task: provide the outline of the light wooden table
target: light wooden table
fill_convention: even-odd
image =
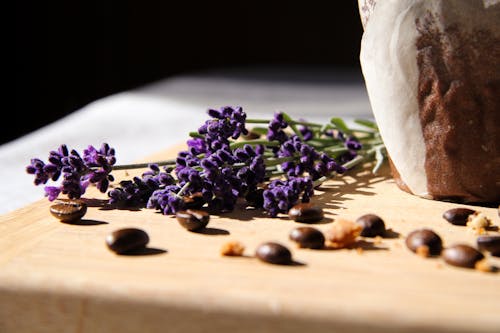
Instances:
[[[256,211],[247,211],[240,208],[229,214],[212,217],[207,233],[191,233],[180,227],[175,219],[150,210],[133,211],[90,207],[85,218],[86,225],[61,224],[49,214],[49,202],[41,200],[0,218],[0,332],[223,332],[317,332],[500,332],[500,274],[450,267],[439,259],[423,259],[406,250],[403,237],[415,228],[430,227],[441,235],[446,245],[463,242],[474,245],[476,236],[461,227],[450,225],[440,217],[445,210],[460,205],[417,198],[399,190],[387,174],[375,177],[364,171],[359,171],[324,185],[313,200],[326,210],[326,222],[315,226],[323,231],[338,217],[353,219],[365,213],[379,214],[400,237],[383,240],[380,245],[367,244],[361,253],[355,250],[315,250],[297,249],[288,239],[289,230],[302,224],[284,218],[270,219]],[[121,227],[139,227],[150,233],[151,254],[141,256],[118,256],[108,250],[104,243],[105,235]],[[291,248],[295,260],[304,265],[276,266],[263,263],[252,257],[259,242],[277,240]],[[224,242],[237,239],[246,246],[245,257],[220,257],[219,250]],[[496,225],[500,224],[496,208],[475,207],[491,218]],[[492,264],[500,266],[500,258],[489,258]],[[94,198],[105,198],[94,191],[88,194]],[[162,158],[175,153],[171,150],[162,154]]]

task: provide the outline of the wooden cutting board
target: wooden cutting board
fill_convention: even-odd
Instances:
[[[67,225],[59,222],[49,214],[50,203],[44,199],[0,217],[0,332],[219,332],[224,331],[247,332],[424,332],[500,332],[500,274],[450,267],[440,259],[424,259],[410,252],[404,245],[404,236],[416,228],[430,227],[440,234],[446,245],[461,242],[474,245],[476,236],[462,227],[450,225],[440,216],[446,210],[460,205],[417,198],[399,190],[385,169],[382,175],[374,176],[362,168],[323,186],[313,200],[326,210],[326,220],[315,227],[325,231],[338,217],[353,219],[365,213],[379,214],[398,237],[386,238],[379,245],[369,241],[360,245],[362,249],[322,250],[297,249],[288,239],[290,229],[302,225],[285,218],[269,219],[259,211],[240,208],[231,213],[212,217],[206,233],[193,233],[181,228],[174,218],[162,215],[152,210],[127,210],[109,209],[101,199],[106,197],[94,191],[87,193],[91,203],[82,225]],[[147,255],[119,256],[109,251],[103,242],[107,234],[122,227],[138,227],[148,232],[151,240]],[[252,256],[259,242],[279,241],[290,248],[297,264],[290,266],[275,266],[260,262]],[[229,240],[238,240],[246,246],[245,257],[222,257],[219,253],[221,246]],[[496,225],[500,224],[496,208],[473,207],[488,215]],[[171,149],[155,158],[174,157],[176,149]],[[491,264],[500,266],[500,258],[489,258]],[[120,178],[127,176],[123,173],[115,173]]]

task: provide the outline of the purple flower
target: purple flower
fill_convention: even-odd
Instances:
[[[198,129],[198,133],[204,136],[204,141],[207,152],[207,154],[214,153],[220,149],[227,148],[229,147],[229,138],[236,139],[241,135],[246,135],[249,131],[245,128],[246,114],[240,106],[235,108],[227,106],[219,110],[209,109],[208,113],[213,119],[208,120]],[[201,142],[197,142],[198,145]]]
[[[114,181],[114,177],[110,174],[112,170],[112,166],[116,163],[115,150],[105,143],[104,142],[99,150],[98,150],[92,146],[88,146],[88,148],[84,150],[83,159],[85,166],[89,171],[84,177],[84,179],[88,179],[91,183],[96,184],[96,186],[102,193],[106,192],[110,181]]]
[[[225,127],[221,127],[225,130],[224,133],[231,133],[230,135],[233,139],[237,139],[241,134],[246,135],[249,133],[245,127],[246,114],[240,106],[235,108],[228,106],[222,108],[219,110],[209,109],[208,113],[212,118],[222,120],[226,122]]]
[[[288,127],[288,123],[284,120],[284,117],[283,113],[279,112],[274,115],[273,119],[269,122],[268,128],[267,139],[271,141],[275,140],[280,142],[281,143],[282,143],[288,139],[287,135],[284,131],[284,129]]]
[[[69,199],[76,199],[81,197],[85,193],[87,186],[88,188],[89,183],[88,181],[82,180],[80,174],[77,172],[64,172],[63,178],[60,188],[60,193],[67,195]],[[49,191],[48,196],[49,194],[49,201],[51,195],[55,193],[54,189]]]
[[[245,147],[234,150],[234,155],[237,160],[237,162],[246,165],[237,170],[236,174],[236,178],[240,180],[239,189],[240,196],[246,196],[250,192],[255,191],[260,183],[264,181],[265,175],[265,165],[263,156],[258,145],[256,149],[249,145],[245,145]]]
[[[129,206],[134,206],[146,204],[153,193],[157,190],[162,189],[175,183],[175,180],[165,167],[163,172],[156,164],[149,165],[149,170],[144,172],[141,177],[134,177],[132,181],[130,180],[121,181],[120,186],[108,192],[108,196],[110,197],[110,203]]]
[[[202,138],[194,138],[187,141],[187,144],[189,148],[189,152],[193,155],[203,154],[207,152],[208,151],[207,146],[205,142]]]
[[[270,182],[267,189],[263,191],[264,203],[263,208],[268,212],[271,217],[275,217],[280,213],[287,213],[289,209],[295,205],[300,199],[304,202],[309,202],[310,198],[314,192],[312,180],[308,177],[291,177],[286,180],[274,180]],[[302,193],[302,198],[299,197]]]
[[[354,137],[350,136],[345,142],[345,146],[349,149],[354,150],[360,150],[362,147],[361,143]]]
[[[277,157],[289,157],[293,160],[282,163],[281,166],[284,172],[286,172],[289,177],[296,177],[300,176],[304,173],[307,173],[315,180],[328,175],[333,172],[341,173],[345,171],[345,169],[336,163],[334,159],[323,153],[318,153],[314,148],[303,142],[297,136],[293,136],[283,143],[277,153]]]
[[[348,148],[348,151],[340,156],[339,155],[338,161],[339,159],[339,163],[343,164],[348,162],[355,158],[358,154],[357,151],[361,149],[362,145],[354,136],[350,136],[346,138],[345,134],[340,131],[339,131],[337,136],[339,140],[343,142],[345,147]]]
[[[338,157],[338,160],[340,164],[344,164],[354,159],[357,155],[358,154],[354,151],[350,150]]]
[[[298,125],[299,130],[303,137],[304,142],[305,141],[308,141],[312,139],[314,136],[313,132],[309,127],[304,125],[300,125],[299,127]]]
[[[241,183],[236,174],[237,170],[214,154],[211,156],[201,160],[200,165],[203,169],[202,173],[203,179],[199,188],[189,186],[190,192],[202,192],[205,200],[208,204],[209,209],[213,211],[229,211],[233,210],[241,189]]]
[[[175,185],[169,185],[162,189],[157,190],[152,193],[147,203],[147,208],[156,209],[160,210],[164,215],[174,214],[179,211],[184,209],[185,205],[184,200],[176,194],[180,191],[180,187]]]
[[[46,167],[45,163],[41,160],[37,158],[33,158],[32,160],[31,158],[31,164],[26,167],[26,171],[28,174],[32,174],[36,176],[35,177],[34,184],[36,185],[45,184],[51,178],[51,174],[46,171],[45,168]]]
[[[105,169],[111,169],[114,164],[116,163],[115,152],[114,148],[111,148],[107,143],[103,143],[99,150],[92,146],[88,146],[88,148],[84,150],[83,159],[87,167],[99,167]]]
[[[48,159],[48,164],[37,158],[32,159],[30,164],[26,169],[27,173],[35,175],[34,185],[46,184],[49,180],[56,181],[62,176],[63,177],[60,186],[47,186],[45,192],[50,201],[55,200],[60,193],[67,195],[71,199],[79,198],[84,194],[89,183],[94,183],[101,192],[105,192],[109,186],[109,182],[115,180],[111,174],[112,166],[116,161],[114,156],[115,150],[104,143],[99,151],[90,145],[84,152],[83,158],[74,150],[69,150],[66,145],[62,145],[55,151],[50,151]]]
[[[54,201],[59,195],[61,191],[60,187],[51,186],[47,186],[44,188],[45,192],[45,196],[47,196],[49,201]]]
[[[162,172],[157,164],[150,164],[149,166],[150,170],[146,171],[142,175],[142,181],[147,184],[151,187],[157,187],[157,188],[166,186],[171,185],[175,183],[175,179],[173,177],[170,173],[171,172],[167,167],[163,167],[163,171]]]

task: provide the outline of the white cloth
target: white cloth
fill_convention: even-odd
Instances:
[[[326,121],[333,116],[352,118],[372,118],[371,110],[360,72],[349,72],[328,68],[261,68],[248,68],[216,70],[173,77],[136,89],[116,94],[96,101],[51,124],[20,138],[0,146],[0,177],[2,184],[0,195],[0,213],[6,213],[43,197],[43,185],[37,187],[33,186],[33,176],[26,174],[25,168],[34,156],[45,161],[50,150],[56,149],[63,143],[80,151],[90,145],[98,147],[105,141],[117,150],[117,164],[128,163],[186,140],[190,131],[195,131],[207,118],[206,109],[229,105],[242,106],[249,118],[271,118],[276,111],[284,111],[294,117],[314,121]]]

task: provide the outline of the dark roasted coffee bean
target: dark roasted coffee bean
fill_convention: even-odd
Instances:
[[[495,256],[500,257],[500,236],[479,236],[477,239],[477,245],[480,251],[487,251],[491,253],[491,255]]]
[[[120,229],[113,232],[106,237],[106,243],[109,249],[119,254],[123,254],[134,251],[143,249],[147,245],[149,241],[149,237],[147,233],[141,229],[131,228],[123,228],[125,229]]]
[[[445,262],[451,265],[461,267],[474,268],[477,262],[483,259],[484,255],[473,247],[467,245],[459,244],[447,248],[443,250],[442,255]]]
[[[379,216],[372,214],[367,214],[360,217],[355,222],[362,227],[361,236],[366,237],[371,237],[382,236],[386,231],[384,222]]]
[[[191,195],[185,196],[184,195],[183,199],[186,209],[198,209],[202,207],[205,203],[205,201],[201,192],[198,192]]]
[[[249,131],[248,134],[247,134],[242,137],[246,140],[253,140],[257,139],[261,137],[261,135],[255,132],[251,131]]]
[[[463,208],[455,208],[447,210],[443,215],[444,220],[445,219],[452,224],[455,225],[465,226],[467,222],[469,215],[470,215],[476,212],[475,211],[471,209]]]
[[[69,200],[71,201],[66,201],[54,204],[50,206],[50,211],[53,216],[57,218],[62,222],[69,223],[76,223],[85,215],[87,210],[87,206],[84,202],[76,200]]]
[[[320,230],[310,227],[299,227],[292,230],[289,236],[291,240],[297,243],[300,248],[320,249],[324,246],[325,238],[323,234]]]
[[[288,213],[290,218],[297,222],[312,223],[317,222],[322,220],[324,216],[322,208],[316,206],[311,203],[299,203],[291,208]]]
[[[176,217],[179,223],[186,229],[190,231],[197,231],[205,228],[209,221],[210,216],[207,212],[200,210],[195,210],[189,209],[184,211],[180,211],[176,213]]]
[[[271,242],[267,242],[260,245],[256,250],[256,257],[262,261],[273,264],[277,264],[284,265],[292,263],[292,257],[291,253],[288,248],[280,244]]]
[[[429,229],[420,229],[412,232],[407,236],[406,240],[406,244],[409,249],[414,252],[421,255],[426,256],[431,256],[440,255],[442,248],[442,241],[440,237],[433,231]]]
[[[264,190],[263,188],[259,188],[255,190],[248,193],[245,197],[246,200],[249,206],[257,208],[259,208],[263,207],[264,200],[263,195]]]

